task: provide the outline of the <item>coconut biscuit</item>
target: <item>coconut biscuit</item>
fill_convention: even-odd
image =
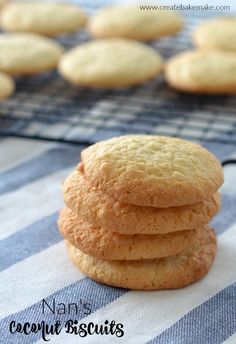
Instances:
[[[80,171],[74,170],[66,179],[63,184],[63,194],[66,205],[76,214],[82,219],[97,227],[101,227],[107,231],[130,235],[137,234],[163,234],[171,232],[186,230],[199,227],[208,223],[219,210],[220,206],[220,197],[219,193],[213,194],[209,200],[204,200],[195,204],[178,207],[165,208],[141,207],[126,203],[122,203],[91,186]]]
[[[76,215],[68,208],[64,208],[60,213],[58,224],[61,234],[76,247],[86,254],[102,259],[113,260],[139,260],[166,257],[179,254],[190,247],[192,247],[197,239],[198,235],[197,231],[205,230],[205,228],[194,229],[192,230],[176,232],[163,235],[159,234],[155,235],[126,235],[104,230],[103,228],[94,226],[83,220]]]
[[[232,52],[213,50],[197,50],[191,51],[184,52],[173,57],[166,63],[165,73],[166,79],[170,86],[178,90],[187,92],[211,94],[231,94],[236,93],[236,54]]]
[[[23,76],[24,75],[31,75],[51,70],[55,68],[63,52],[63,48],[59,44],[52,40],[39,35],[28,33],[22,33],[14,34],[6,33],[0,35],[0,70],[11,75]]]
[[[141,9],[141,6],[132,4],[130,5],[114,5],[106,7],[97,12],[90,20],[88,24],[88,28],[92,36],[99,38],[123,37],[137,40],[148,41],[156,39],[165,36],[172,35],[180,31],[183,27],[184,21],[182,16],[175,11],[159,10],[149,10]]]
[[[198,48],[205,49],[215,49],[219,50],[236,52],[236,15],[231,17],[221,17],[210,20],[205,21],[196,28],[193,33],[193,40],[195,44]]]
[[[86,17],[82,10],[79,7],[71,5],[55,3],[45,3],[23,2],[18,3],[14,2],[5,6],[1,14],[1,25],[4,30],[12,32],[27,32],[36,33],[48,36],[55,36],[60,34],[71,33],[79,30],[85,25]]]
[[[68,252],[71,259],[80,270],[91,278],[98,282],[113,286],[131,289],[144,290],[172,289],[184,287],[202,278],[208,272],[212,265],[216,254],[216,238],[214,232],[209,227],[199,232],[199,237],[194,246],[187,251],[179,255],[163,258],[150,260],[122,261],[99,259],[84,253],[67,241]]]
[[[61,59],[59,65],[59,71],[63,77],[73,84],[89,87],[100,88],[113,88],[126,87],[141,84],[148,80],[155,78],[161,72],[163,65],[162,59],[156,51],[150,47],[134,41],[123,39],[108,39],[106,40],[92,41],[80,45],[67,52]]]
[[[112,138],[108,140],[97,143],[83,150],[81,154],[82,164],[79,168],[84,174],[89,183],[99,190],[123,203],[130,203],[139,206],[148,206],[160,208],[165,208],[174,207],[192,204],[208,199],[216,192],[223,182],[223,174],[221,164],[214,155],[200,145],[181,139],[169,137],[153,135],[129,135]]]

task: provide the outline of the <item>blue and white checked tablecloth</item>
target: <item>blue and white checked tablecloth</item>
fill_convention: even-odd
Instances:
[[[109,344],[114,343],[135,344],[154,343],[173,344],[188,343],[199,344],[236,343],[236,206],[236,165],[225,165],[225,183],[222,189],[223,203],[221,213],[212,221],[218,235],[218,250],[216,260],[209,274],[199,282],[180,290],[148,292],[140,292],[110,287],[95,282],[84,276],[68,259],[63,240],[58,232],[56,222],[59,210],[63,204],[60,186],[63,179],[79,160],[81,146],[61,144],[43,143],[35,141],[8,138],[0,140],[0,278],[0,344],[22,344],[38,342],[43,343],[41,333],[25,335],[20,333],[10,334],[9,323],[14,320],[21,323],[30,322],[38,323],[44,320],[47,324],[53,324],[59,319],[62,323],[69,319],[76,319],[80,322],[102,324],[106,320],[124,324],[124,336],[120,338],[109,335],[88,336],[83,338],[62,331],[59,335],[48,336],[50,343],[82,343]],[[51,306],[54,299],[56,303],[86,302],[91,304],[91,314],[87,315],[80,311],[77,316],[65,315],[52,315],[50,311],[42,315],[42,299],[46,299]],[[236,157],[236,146],[210,143],[205,146],[212,151],[222,160]]]

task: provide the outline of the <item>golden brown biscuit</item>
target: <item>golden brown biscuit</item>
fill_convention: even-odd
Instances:
[[[59,44],[52,40],[35,34],[25,33],[19,34],[0,34],[0,70],[12,75],[30,75],[47,71],[54,69],[57,65],[59,59],[63,52],[63,48]]]
[[[14,91],[15,87],[15,83],[13,78],[12,78],[8,75],[2,72],[0,72],[0,100],[3,99],[8,98]]]
[[[88,42],[72,49],[62,57],[59,66],[59,70],[62,76],[72,83],[88,87],[103,88],[113,88],[126,87],[144,83],[146,81],[154,78],[159,75],[162,69],[163,63],[162,59],[156,51],[150,47],[134,41],[122,39],[108,39]]]
[[[194,51],[188,51],[177,55],[170,59],[166,65],[165,74],[168,83],[172,87],[182,91],[197,93],[218,94],[236,93],[236,54],[231,52],[212,50],[196,50]]]
[[[209,270],[214,260],[216,252],[216,238],[214,232],[209,228],[199,232],[199,237],[195,246],[183,254],[170,257],[151,260],[128,261],[102,260],[85,254],[67,241],[69,255],[74,263],[80,270],[91,278],[99,282],[117,287],[141,290],[149,290],[170,289],[181,288],[202,278]]]
[[[221,165],[214,155],[199,145],[185,140],[170,137],[149,135],[127,135],[113,138],[93,145],[83,150],[81,154],[83,164],[80,168],[91,185],[123,203],[129,203],[141,206],[149,206],[163,208],[179,206],[196,203],[210,198],[216,192],[223,182],[223,174]]]
[[[198,48],[209,49],[216,49],[229,51],[236,52],[236,16],[230,17],[221,17],[210,20],[205,21],[198,26],[195,30],[193,34],[193,40]]]
[[[67,177],[63,185],[63,192],[66,205],[81,218],[95,226],[102,227],[104,230],[116,232],[123,234],[162,234],[170,232],[192,229],[203,226],[208,223],[219,210],[220,206],[220,196],[218,193],[213,195],[210,199],[195,204],[178,207],[166,208],[140,207],[130,204],[121,203],[102,192],[97,190],[88,183],[81,172],[75,170]]]
[[[205,230],[204,228],[178,232],[161,235],[125,235],[116,233],[112,233],[103,229],[103,228],[94,226],[81,219],[68,208],[64,208],[60,213],[58,223],[61,234],[76,247],[86,254],[102,259],[113,260],[139,260],[166,257],[176,255],[193,246],[198,236],[197,231]]]
[[[89,31],[94,37],[101,38],[121,37],[139,40],[148,41],[156,39],[161,37],[175,34],[182,29],[184,21],[182,17],[177,12],[164,10],[141,10],[140,6],[136,5],[112,5],[114,6],[109,6],[97,12],[90,20],[88,26]]]
[[[54,36],[65,33],[75,32],[85,25],[86,17],[82,10],[76,6],[56,3],[39,3],[29,2],[25,3],[23,2],[17,3],[13,2],[5,6],[1,14],[1,25],[4,30],[12,32],[29,32],[36,33],[48,36]]]

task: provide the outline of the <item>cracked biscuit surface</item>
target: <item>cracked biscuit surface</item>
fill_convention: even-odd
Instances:
[[[182,91],[197,93],[216,94],[227,94],[236,93],[236,54],[232,52],[213,50],[195,50],[181,53],[173,57],[166,63],[165,74],[168,83],[172,87]]]
[[[175,34],[182,29],[184,23],[183,18],[181,15],[174,11],[160,10],[141,10],[139,5],[115,5],[109,6],[97,12],[90,20],[88,24],[88,28],[93,37],[101,38],[122,37],[146,41],[157,39],[161,37]]]
[[[208,223],[219,210],[220,206],[220,196],[218,193],[211,196],[210,200],[205,200],[191,205],[187,205],[179,207],[165,208],[141,207],[126,203],[122,203],[91,186],[80,171],[74,170],[66,179],[63,185],[63,193],[65,202],[68,207],[81,218],[86,221],[107,231],[117,232],[123,234],[162,234],[170,232],[186,230],[199,227]]]
[[[60,61],[59,66],[59,71],[64,78],[74,84],[90,87],[101,88],[111,88],[126,87],[143,83],[148,80],[152,79],[159,75],[162,69],[163,61],[159,54],[152,48],[141,43],[125,39],[107,39],[88,42],[80,45],[74,48],[65,54]]]
[[[113,260],[139,260],[166,257],[176,255],[193,246],[198,237],[198,231],[205,230],[205,228],[194,229],[192,230],[176,232],[163,235],[127,235],[115,233],[112,233],[103,229],[103,228],[92,225],[81,219],[68,208],[64,208],[60,213],[58,224],[61,234],[76,247],[86,254],[102,259]]]
[[[144,135],[127,135],[113,138],[93,145],[83,150],[81,154],[82,159],[82,163],[79,168],[83,172],[89,183],[99,190],[124,203],[130,203],[139,206],[149,206],[161,208],[165,208],[185,205],[200,202],[211,197],[216,192],[223,182],[223,174],[221,164],[214,155],[204,148],[197,144],[184,140],[176,138],[162,136]]]
[[[67,241],[68,252],[71,259],[78,268],[85,274],[96,281],[113,286],[131,289],[144,290],[174,289],[186,286],[202,278],[210,269],[214,260],[216,252],[216,238],[214,232],[209,228],[199,232],[199,237],[194,246],[183,254],[170,257],[150,260],[125,261],[121,261],[97,259],[82,252]]]

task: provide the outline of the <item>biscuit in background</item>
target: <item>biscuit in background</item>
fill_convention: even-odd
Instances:
[[[86,17],[83,11],[79,7],[71,5],[56,3],[49,3],[13,2],[5,6],[1,14],[0,19],[2,28],[6,31],[15,32],[29,32],[36,33],[48,36],[54,36],[66,33],[71,33],[79,30],[86,24]]]
[[[155,78],[162,71],[163,61],[159,54],[152,48],[135,41],[124,39],[107,39],[103,40],[98,40],[79,45],[68,52],[61,58],[59,65],[59,71],[63,77],[72,83],[83,86],[99,88],[113,88],[126,87],[141,84],[148,80]]]
[[[236,93],[236,53],[216,50],[195,50],[193,51],[187,51],[179,54],[169,59],[166,64],[165,73],[166,80],[170,86],[178,90],[187,92],[211,94],[232,94]]]
[[[12,95],[15,89],[15,83],[13,78],[6,74],[2,72],[0,72],[0,100],[5,99]]]
[[[134,5],[115,5],[104,8],[98,11],[88,22],[88,29],[92,36],[99,38],[123,37],[137,40],[148,41],[154,40],[164,36],[172,35],[178,32],[183,28],[184,22],[182,16],[176,12],[164,10],[154,10],[140,9],[141,6],[132,4]]]
[[[236,15],[231,17],[221,17],[210,20],[205,21],[196,28],[193,33],[193,40],[195,44],[198,48],[207,49],[215,49],[236,52]]]
[[[20,76],[27,75],[31,75],[51,70],[55,68],[64,50],[63,47],[56,42],[40,35],[28,33],[20,33],[16,34],[6,33],[0,35],[0,70],[10,74]]]

